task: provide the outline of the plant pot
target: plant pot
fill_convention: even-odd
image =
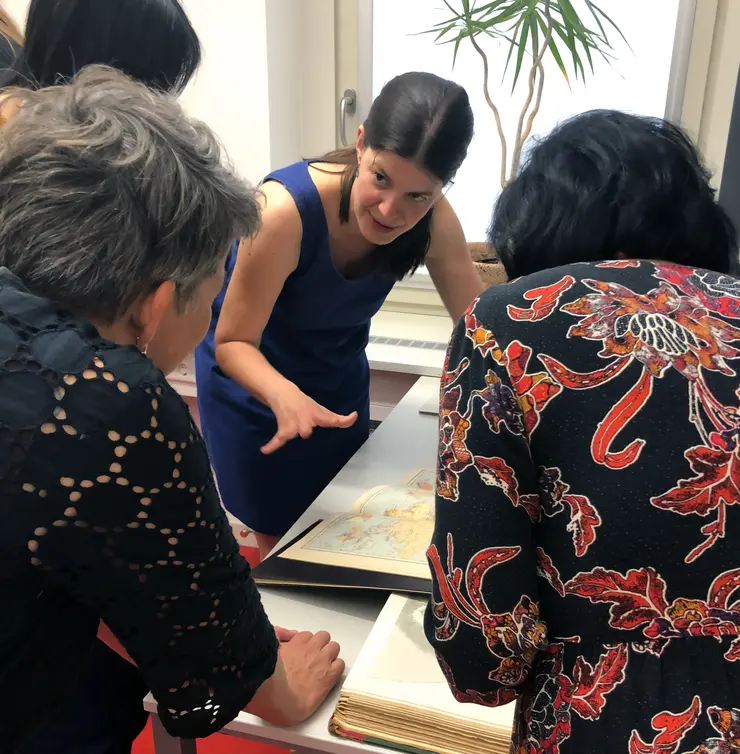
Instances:
[[[506,282],[507,278],[503,265],[499,262],[495,251],[492,247],[483,242],[468,242],[468,249],[479,277],[486,288]]]

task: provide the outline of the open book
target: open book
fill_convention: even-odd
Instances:
[[[371,489],[354,502],[348,512],[330,516],[307,530],[287,546],[254,569],[255,580],[259,583],[376,588],[404,591],[429,591],[431,580],[425,553],[433,535],[435,475],[433,471],[422,470],[411,473],[397,485],[384,485]]]
[[[334,734],[368,743],[415,752],[432,752],[438,754],[509,754],[515,704],[494,708],[456,702],[423,631],[423,617],[428,599],[393,594],[386,603],[341,690],[337,707],[330,723],[330,729]]]

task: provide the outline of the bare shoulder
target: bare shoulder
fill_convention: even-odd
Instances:
[[[262,227],[269,226],[269,231],[280,231],[286,233],[298,231],[299,235],[302,231],[302,224],[298,208],[293,197],[283,184],[273,179],[262,184],[259,189],[258,199],[261,211]]]
[[[303,232],[301,217],[293,197],[283,185],[276,181],[268,181],[260,186],[258,200],[260,205],[261,221],[260,228],[252,237],[241,239],[235,274],[238,278],[242,271],[249,270],[250,277],[254,275],[254,264],[275,266],[286,275],[297,266]]]

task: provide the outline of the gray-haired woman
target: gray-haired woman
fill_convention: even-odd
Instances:
[[[0,517],[0,687],[0,753],[18,744],[68,692],[103,619],[121,641],[159,701],[165,725],[175,736],[198,737],[217,731],[244,707],[273,722],[289,725],[310,715],[343,671],[338,647],[326,634],[284,633],[280,643],[268,620],[218,501],[203,442],[184,404],[163,378],[205,334],[213,298],[220,288],[224,258],[233,241],[258,229],[258,211],[252,191],[223,166],[217,141],[204,125],[187,119],[171,97],[152,92],[107,68],[83,70],[68,86],[23,93],[21,110],[4,126],[0,148]]]

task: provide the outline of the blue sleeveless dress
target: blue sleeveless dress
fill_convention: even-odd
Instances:
[[[316,428],[309,439],[296,438],[271,455],[265,456],[259,450],[278,430],[273,412],[223,373],[217,365],[214,354],[214,335],[227,286],[236,263],[236,245],[227,259],[225,283],[213,305],[211,325],[208,334],[196,351],[197,397],[203,432],[207,444],[223,503],[230,512],[254,530],[264,534],[281,535],[294,523],[368,437],[369,415],[369,367],[365,353],[371,318],[378,310],[395,282],[388,276],[373,275],[349,281],[336,270],[331,257],[327,222],[320,196],[310,176],[307,162],[299,162],[274,172],[265,179],[281,182],[294,199],[304,226],[298,267],[286,280],[262,336],[260,349],[272,366],[320,404],[342,415],[356,410],[360,417],[349,429]]]

